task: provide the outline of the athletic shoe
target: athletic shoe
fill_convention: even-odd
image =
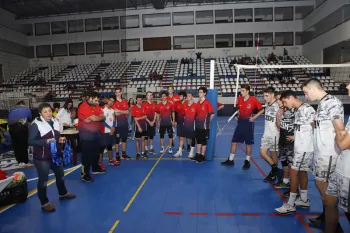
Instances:
[[[168,150],[169,155],[170,154],[174,154],[173,153],[171,146]]]
[[[182,150],[178,150],[174,155],[174,157],[177,157],[182,156]]]
[[[142,153],[141,157],[142,155],[142,158],[148,158],[148,153],[147,152],[143,152],[145,153]]]
[[[246,170],[250,168],[250,161],[247,160],[246,159],[242,168],[244,170]]]
[[[106,170],[102,170],[99,166],[97,169],[92,171],[92,174],[96,175],[97,174],[102,174],[106,173]]]
[[[120,161],[121,159],[121,158],[118,154],[116,157],[116,161]]]
[[[272,170],[264,180],[264,182],[271,182],[275,180],[276,179],[276,175]]]
[[[274,183],[273,187],[279,189],[283,189],[288,188],[289,190],[290,186],[290,183],[286,184],[284,182],[280,182],[275,184]]]
[[[326,215],[322,214],[321,215],[315,218],[312,218],[308,219],[308,223],[313,226],[320,227],[325,225],[325,216]]]
[[[192,162],[193,161],[197,161],[197,159],[199,155],[199,153],[196,153],[196,155],[190,158]]]
[[[192,159],[193,158],[195,157],[194,150],[194,146],[192,149],[191,147],[189,154],[188,153],[188,158]]]
[[[99,166],[102,171],[106,171],[106,170],[103,164],[101,163],[99,163]]]
[[[160,151],[160,154],[163,154],[165,150],[164,151],[164,147],[162,147]]]
[[[157,152],[153,149],[150,149],[149,152],[151,154],[155,154]]]
[[[276,212],[281,215],[286,215],[291,214],[296,212],[296,210],[295,206],[291,206],[287,203],[285,203],[281,206],[283,207],[277,208],[275,210]]]
[[[116,166],[120,165],[120,163],[113,159],[114,160],[109,160],[109,163],[108,164],[112,166]]]
[[[202,163],[205,159],[204,155],[200,154],[196,157],[196,163]]]
[[[299,197],[298,197],[295,202],[295,206],[298,208],[310,208],[310,202],[309,200],[305,201],[304,201]]]
[[[220,164],[223,166],[234,166],[235,162],[234,164],[234,160],[232,160],[232,161],[228,159]]]
[[[124,160],[129,160],[131,158],[125,153],[124,154],[123,152],[122,157]]]
[[[141,157],[141,155],[139,154],[136,155],[136,160],[139,160]]]
[[[187,145],[187,152],[189,153],[191,150],[191,146],[189,145]]]
[[[88,182],[94,182],[94,179],[89,175],[83,175],[82,178],[83,181]]]

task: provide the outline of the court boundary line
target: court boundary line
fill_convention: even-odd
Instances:
[[[120,220],[116,220],[112,227],[111,228],[108,233],[113,233],[116,228],[120,222]]]
[[[133,203],[136,198],[143,187],[153,172],[154,170],[162,159],[162,158],[165,154],[167,151],[169,147],[169,144],[165,149],[163,153],[161,155],[157,160],[156,162],[148,173],[146,177],[144,178],[142,182],[139,186],[135,193],[134,193],[132,197],[126,206],[123,211],[124,213],[127,212],[130,207]]]
[[[6,211],[11,208],[15,206],[20,203],[16,203],[14,204],[8,205],[0,208],[0,214],[4,213]],[[65,176],[66,176],[75,171],[81,167],[81,164],[74,167],[70,168],[70,170],[65,172],[64,175]],[[36,194],[38,190],[35,188],[28,193],[28,197],[26,198],[29,198]],[[55,177],[47,182],[47,187],[56,182],[56,178]]]

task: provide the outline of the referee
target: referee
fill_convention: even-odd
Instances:
[[[239,115],[240,116],[236,117],[237,121],[237,125],[232,139],[230,155],[228,159],[220,164],[226,166],[234,166],[234,158],[236,151],[237,147],[237,143],[246,143],[246,159],[242,169],[246,170],[250,168],[250,157],[252,153],[252,146],[254,143],[254,120],[264,113],[264,110],[260,102],[254,97],[249,95],[250,89],[249,85],[245,85],[241,85],[241,95],[238,99],[237,104],[239,111]],[[252,116],[254,110],[260,111],[254,116]]]

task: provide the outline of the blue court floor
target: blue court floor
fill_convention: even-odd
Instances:
[[[150,159],[122,161],[119,167],[111,167],[104,161],[108,172],[103,175],[95,175],[95,183],[83,183],[80,179],[80,167],[67,168],[65,180],[68,190],[78,196],[75,200],[59,201],[56,186],[52,175],[47,189],[48,197],[56,208],[56,213],[42,213],[36,191],[36,173],[35,168],[29,168],[24,170],[27,175],[30,196],[24,204],[20,204],[0,209],[0,233],[59,233],[63,232],[72,233],[225,233],[318,233],[320,229],[309,227],[306,219],[322,212],[321,201],[310,172],[309,193],[312,207],[308,210],[298,210],[297,214],[288,216],[277,216],[273,210],[282,205],[281,192],[262,180],[271,168],[259,157],[260,138],[263,132],[263,118],[258,118],[255,125],[255,142],[250,170],[245,171],[241,169],[244,161],[245,155],[240,148],[235,156],[236,162],[235,167],[223,167],[219,164],[229,155],[231,137],[236,124],[233,120],[216,139],[216,158],[212,161],[207,161],[201,164],[197,164],[187,159],[187,152],[180,158],[174,159],[172,155],[164,154],[150,155]],[[345,232],[350,232],[350,228],[342,211],[340,220]],[[135,150],[134,141],[128,141],[128,154],[134,158]],[[218,121],[219,127],[225,124],[227,117],[220,117]],[[159,137],[155,142],[155,148],[159,148]]]

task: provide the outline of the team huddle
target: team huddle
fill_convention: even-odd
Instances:
[[[263,181],[267,182],[278,180],[274,185],[275,188],[285,188],[290,189],[282,195],[290,199],[280,207],[274,210],[279,214],[284,215],[295,213],[297,208],[310,208],[310,202],[307,194],[308,180],[307,172],[311,169],[315,178],[316,186],[321,196],[323,204],[323,213],[316,218],[309,219],[309,224],[316,226],[325,226],[325,233],[344,232],[338,221],[339,217],[337,204],[339,200],[339,207],[344,210],[350,224],[350,149],[350,135],[350,122],[344,128],[344,106],[338,98],[326,93],[322,88],[321,82],[317,79],[310,79],[302,85],[306,98],[312,101],[319,101],[317,110],[298,99],[294,91],[288,90],[281,93],[275,93],[273,88],[269,87],[264,90],[264,97],[266,104],[264,111],[255,98],[246,94],[249,90],[249,86],[242,86],[242,96],[238,101],[239,112],[238,123],[232,141],[230,157],[222,165],[231,166],[235,165],[233,159],[236,148],[236,143],[245,143],[247,147],[247,156],[243,168],[247,170],[250,166],[249,160],[252,151],[254,119],[265,111],[265,121],[264,133],[261,139],[260,152],[261,157],[271,166],[271,171]],[[251,118],[253,110],[259,110],[255,116]],[[278,168],[278,160],[282,165],[282,170]]]
[[[102,162],[104,151],[107,149],[109,165],[118,166],[121,159],[130,159],[126,151],[126,146],[129,130],[128,116],[130,110],[134,123],[134,128],[136,144],[136,159],[144,158],[148,158],[148,154],[156,154],[153,145],[153,139],[156,134],[156,127],[159,131],[161,148],[160,153],[172,153],[174,131],[174,127],[176,127],[179,140],[179,150],[173,155],[176,157],[182,156],[184,148],[184,139],[187,138],[187,144],[188,158],[199,163],[204,162],[205,156],[210,124],[214,116],[214,111],[210,102],[206,98],[207,90],[204,86],[198,89],[199,101],[195,103],[192,94],[182,91],[177,95],[173,94],[173,88],[169,87],[167,92],[160,92],[161,100],[157,105],[153,100],[153,92],[146,92],[146,99],[145,103],[142,96],[136,96],[136,104],[129,109],[128,102],[122,98],[122,94],[121,89],[116,89],[115,96],[109,97],[107,103],[102,107],[98,106],[99,93],[90,93],[78,108],[79,125],[78,125],[82,151],[82,180],[92,183],[93,179],[90,175],[90,166],[92,169],[92,174],[106,173]],[[168,136],[168,146],[164,146],[164,139],[166,132]],[[115,144],[116,156],[115,160],[113,157],[112,149]],[[120,143],[122,148],[122,152],[120,157],[119,151]],[[96,141],[100,141],[100,147],[96,147]],[[197,143],[197,150],[195,154],[195,146]],[[94,155],[99,154],[99,158]]]

